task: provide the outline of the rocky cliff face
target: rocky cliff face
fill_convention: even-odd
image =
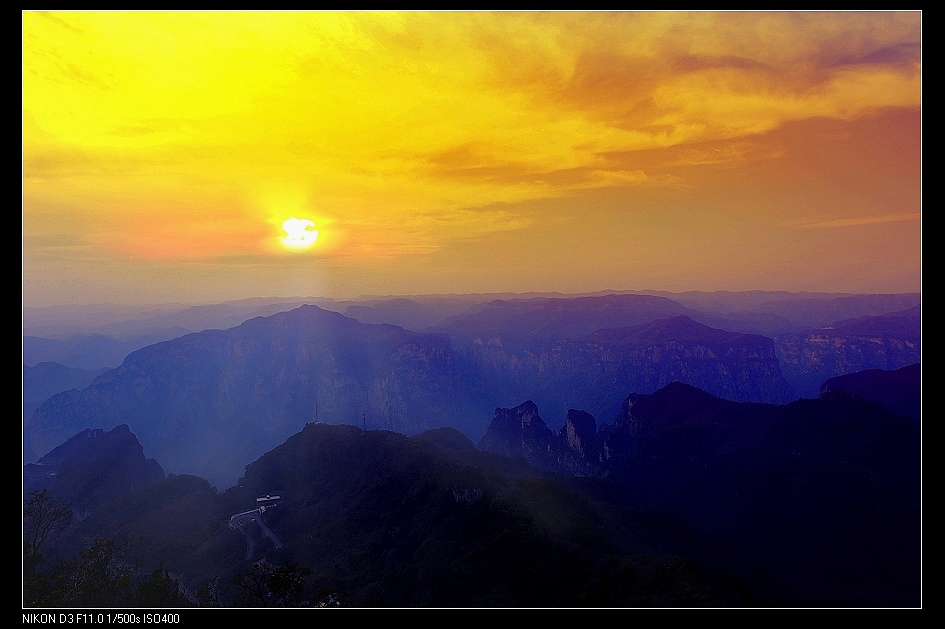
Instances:
[[[494,417],[479,444],[480,449],[495,453],[523,458],[537,463],[546,459],[551,447],[553,434],[538,414],[538,410],[533,401],[527,401],[515,408],[496,408]]]
[[[569,475],[607,477],[640,451],[651,440],[659,438],[664,431],[673,431],[681,427],[697,425],[707,416],[715,416],[730,408],[733,416],[732,424],[725,429],[734,428],[746,408],[761,408],[769,405],[745,405],[721,399],[683,383],[674,382],[652,394],[631,394],[625,398],[613,423],[598,426],[595,417],[585,411],[570,409],[563,426],[557,434],[549,429],[539,415],[537,406],[530,401],[514,408],[497,408],[493,419],[478,446],[480,450],[522,458],[535,467]],[[705,440],[704,446],[709,447],[714,443],[706,432],[698,438]],[[654,408],[658,408],[660,421],[653,421]]]
[[[751,469],[772,464],[783,457],[815,468],[866,465],[862,472],[869,475],[881,469],[899,489],[908,488],[908,501],[918,504],[918,461],[911,458],[919,444],[916,424],[858,396],[829,394],[818,400],[800,400],[784,405],[732,402],[676,381],[651,394],[628,394],[614,422],[596,427],[596,418],[582,411],[571,410],[559,434],[547,429],[532,401],[511,409],[496,409],[495,418],[478,446],[481,450],[523,458],[535,467],[569,474],[604,477],[621,482],[641,503],[686,510],[703,508],[688,504],[684,495],[691,490],[703,495],[707,488],[694,488],[711,474],[736,472],[745,475],[748,483]],[[706,505],[704,516],[724,518],[725,510]],[[906,482],[897,469],[915,475]],[[847,431],[863,431],[856,439],[850,439]],[[727,494],[725,501],[737,499]]]
[[[784,375],[793,384],[797,397],[813,398],[818,396],[820,385],[830,378],[870,369],[893,370],[921,361],[921,307],[917,306],[901,312],[875,316],[866,316],[839,322],[833,325],[808,332],[778,339],[776,352]]]
[[[794,398],[792,388],[782,375],[774,341],[766,337],[719,330],[697,323],[686,315],[653,321],[643,325],[601,330],[577,339],[565,339],[544,343],[533,341],[517,352],[510,350],[498,337],[490,342],[477,341],[468,346],[462,354],[461,366],[471,381],[478,382],[484,390],[531,398],[554,416],[563,416],[569,408],[581,408],[598,417],[613,417],[618,410],[615,400],[625,391],[650,393],[675,381],[684,382],[723,398],[738,401],[784,403]]]
[[[601,443],[597,436],[596,420],[589,413],[573,409],[569,411],[563,427],[556,433],[549,429],[538,413],[538,409],[534,402],[528,401],[514,408],[496,408],[494,417],[477,447],[483,451],[521,458],[537,468],[575,476],[587,476],[602,475],[605,469],[600,462]]]
[[[866,369],[894,369],[920,361],[921,345],[920,305],[898,312],[847,319],[820,328],[771,336],[733,332],[744,322],[698,313],[677,304],[642,300],[636,294],[578,300],[544,300],[492,303],[482,311],[449,320],[438,326],[453,336],[458,363],[466,378],[486,391],[502,391],[503,395],[533,400],[552,417],[562,416],[568,408],[582,408],[601,418],[616,414],[615,393],[622,391],[650,393],[674,381],[683,382],[728,400],[782,404],[801,397],[817,397],[820,384],[829,378]],[[800,321],[821,321],[830,316],[863,310],[880,313],[882,308],[916,301],[917,296],[869,296],[784,305],[784,311]],[[699,322],[712,319],[722,327],[710,327]]]

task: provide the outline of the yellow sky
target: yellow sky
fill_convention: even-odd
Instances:
[[[921,290],[921,12],[140,12],[23,12],[23,287],[25,303],[211,301],[256,296],[394,294],[441,292],[549,291],[576,292],[610,289],[901,292]],[[291,216],[314,221],[319,240],[304,253],[279,246],[283,222]]]

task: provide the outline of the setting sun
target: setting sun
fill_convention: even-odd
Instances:
[[[29,304],[90,303],[122,296],[172,302],[214,294],[236,299],[272,290],[291,267],[296,282],[338,298],[364,294],[441,292],[659,290],[786,290],[881,293],[919,290],[921,247],[921,11],[578,11],[574,12],[276,11],[24,11],[22,23],[23,293]],[[304,264],[317,253],[321,265]]]
[[[300,251],[308,249],[314,244],[318,237],[318,232],[315,228],[315,224],[311,220],[302,218],[297,218],[293,217],[288,219],[281,224],[286,234],[281,239],[282,244],[288,249],[292,251]]]

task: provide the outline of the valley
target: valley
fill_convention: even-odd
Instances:
[[[205,328],[133,350],[118,364],[83,382],[76,366],[35,372],[38,392],[78,383],[43,400],[24,423],[24,499],[43,489],[70,507],[74,520],[47,549],[46,568],[79,556],[85,539],[125,539],[142,564],[172,570],[190,606],[202,604],[197,593],[216,583],[220,605],[249,605],[239,574],[269,579],[276,570],[294,570],[299,582],[349,606],[678,606],[912,606],[918,601],[921,548],[921,326],[918,296],[778,296],[766,312],[754,296],[751,314],[738,296],[719,296],[710,312],[661,295],[612,294],[593,296],[547,296],[479,301],[454,297],[384,300],[342,306],[366,321],[312,303],[249,318],[226,329]],[[643,583],[681,560],[686,566],[668,590],[650,591]],[[501,578],[488,566],[502,555],[540,579],[526,585],[512,568]],[[245,506],[279,488],[280,505],[247,511]],[[858,553],[866,553],[875,568],[850,570]],[[819,327],[804,327],[832,315],[848,317]],[[513,530],[533,531],[509,547]],[[609,579],[624,580],[621,589],[602,586]]]

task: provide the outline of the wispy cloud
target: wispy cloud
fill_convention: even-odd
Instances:
[[[879,216],[849,217],[825,219],[821,217],[813,217],[794,221],[789,225],[801,229],[830,229],[903,222],[921,221],[921,212],[914,213]]]
[[[921,12],[663,11],[246,11],[28,11],[23,13],[23,198],[25,261],[49,254],[68,223],[70,240],[110,264],[258,259],[263,266],[286,254],[275,245],[284,218],[303,215],[315,221],[321,236],[306,259],[350,261],[350,273],[369,272],[371,260],[427,262],[440,254],[458,256],[440,266],[470,273],[494,260],[499,242],[534,248],[535,268],[564,264],[548,243],[583,242],[582,276],[602,275],[627,241],[645,245],[647,268],[689,269],[682,255],[705,256],[694,268],[709,269],[722,257],[734,259],[733,268],[754,266],[757,255],[745,247],[757,238],[729,236],[749,224],[812,231],[917,219],[919,209],[912,178],[917,176],[921,97]],[[861,124],[878,119],[895,121],[895,130]],[[810,207],[823,207],[830,217],[811,215]],[[556,275],[534,271],[543,282]]]

